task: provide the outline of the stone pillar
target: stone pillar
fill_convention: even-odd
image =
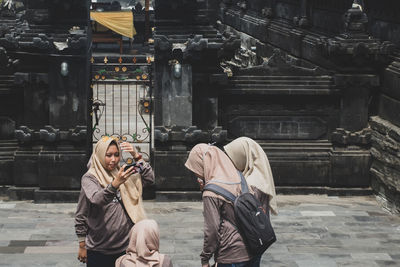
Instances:
[[[365,74],[365,75],[339,74],[335,76],[335,83],[342,91],[340,119],[340,127],[346,130],[353,132],[359,131],[366,127],[368,123],[368,107],[371,89],[379,85],[379,80],[378,76]]]
[[[192,66],[188,64],[173,63],[165,66],[162,75],[161,85],[162,117],[161,125],[168,126],[179,126],[188,127],[192,125]]]

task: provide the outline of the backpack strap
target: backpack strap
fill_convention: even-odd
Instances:
[[[225,198],[233,203],[234,203],[236,198],[232,193],[225,189],[215,184],[207,184],[204,188],[204,190],[207,190],[215,193]]]
[[[237,172],[239,173],[241,180],[241,194],[248,193],[249,191],[247,183],[243,175],[240,171]]]

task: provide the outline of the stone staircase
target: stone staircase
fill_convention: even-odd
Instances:
[[[210,26],[180,26],[164,24],[161,22],[159,23],[163,26],[157,26],[157,35],[163,35],[168,36],[172,43],[184,43],[188,41],[188,38],[194,38],[195,35],[201,35],[203,38],[208,39],[208,42],[215,43],[222,43],[222,36],[214,27]]]
[[[14,76],[12,75],[0,75],[0,95],[12,93],[11,92],[14,85]]]
[[[0,140],[0,185],[3,185],[12,184],[13,178],[13,170],[14,154],[18,147],[17,141],[15,140]]]
[[[226,90],[225,88],[226,93],[235,94],[250,94],[273,95],[325,95],[336,94],[340,92],[340,90],[335,88],[333,80],[331,76],[234,76],[229,79],[229,83]]]

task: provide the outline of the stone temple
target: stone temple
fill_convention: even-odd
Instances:
[[[197,186],[194,178],[183,166],[191,147],[201,142],[222,146],[239,136],[248,136],[258,141],[268,155],[279,192],[301,192],[339,194],[364,194],[373,192],[386,200],[385,205],[395,212],[400,210],[400,30],[399,3],[395,0],[225,0],[218,1],[186,0],[122,1],[0,0],[0,178],[1,192],[18,199],[33,199],[37,201],[76,201],[82,175],[96,139],[102,135],[111,135],[135,143],[151,162],[156,174],[156,186],[146,193],[146,197],[163,199],[198,198]],[[104,13],[111,11],[118,12],[133,21],[136,35],[132,38],[101,29],[91,17],[91,12]]]

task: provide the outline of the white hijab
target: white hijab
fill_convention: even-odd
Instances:
[[[255,187],[269,196],[269,206],[273,214],[277,215],[278,212],[277,207],[275,187],[271,168],[267,156],[259,144],[253,140],[247,137],[239,137],[228,144],[223,148],[232,161],[237,169],[242,172],[248,184]]]

